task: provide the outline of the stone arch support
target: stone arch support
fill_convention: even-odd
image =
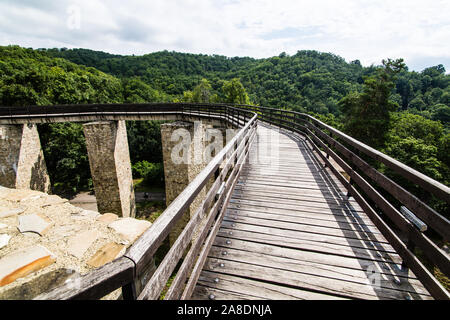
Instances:
[[[41,145],[37,128],[35,124],[24,124],[22,125],[0,125],[0,184],[9,188],[26,189],[30,189],[50,193],[51,185]]]
[[[102,213],[115,213],[124,217],[134,217],[136,210],[129,151],[125,120],[118,121],[103,121],[87,123],[83,125],[83,129],[86,140],[86,145],[88,153],[91,173],[94,186],[98,209]]]

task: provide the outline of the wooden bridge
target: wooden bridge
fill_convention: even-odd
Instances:
[[[431,230],[433,236],[449,241],[449,220],[370,165],[367,161],[380,162],[439,199],[450,203],[449,188],[437,182],[306,114],[283,110],[241,105],[173,104],[148,105],[110,105],[8,109],[0,109],[0,120],[12,123],[36,122],[40,119],[70,119],[77,116],[100,119],[132,119],[167,114],[221,119],[240,127],[240,131],[171,204],[166,210],[123,256],[81,277],[79,287],[62,286],[36,299],[98,299],[122,286],[123,299],[159,299],[164,288],[170,285],[163,299],[434,299],[449,299],[450,295],[428,269],[435,266],[448,277],[450,273],[449,256],[428,237]],[[140,292],[136,292],[136,281],[151,261],[165,238],[211,177],[215,179],[204,200]],[[415,254],[415,248],[420,248],[429,268]]]

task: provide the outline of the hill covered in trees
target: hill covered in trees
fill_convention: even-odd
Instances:
[[[15,46],[0,47],[0,105],[58,104],[65,103],[101,103],[174,101],[250,103],[268,107],[285,108],[312,114],[441,182],[449,185],[450,115],[450,75],[446,75],[442,65],[430,67],[420,72],[410,72],[404,64],[395,70],[395,74],[388,75],[392,70],[392,60],[384,65],[363,67],[358,60],[349,62],[336,55],[314,51],[300,51],[290,56],[284,53],[272,58],[256,59],[245,57],[230,58],[217,55],[200,55],[163,51],[140,56],[122,56],[84,49],[26,49]],[[88,164],[80,124],[52,124],[39,127],[54,185],[60,184],[60,190],[89,188]],[[161,161],[158,123],[135,123],[128,124],[131,157],[138,176],[146,173],[144,160],[154,164]],[[142,136],[150,137],[143,141]]]
[[[268,107],[282,108],[326,114],[331,113],[337,117],[340,113],[338,102],[351,91],[361,91],[365,77],[373,75],[377,71],[377,66],[363,67],[358,60],[347,63],[343,58],[332,54],[313,51],[300,51],[291,56],[283,53],[276,57],[264,59],[200,55],[163,51],[140,56],[119,56],[83,49],[62,50],[58,49],[48,49],[44,51],[51,56],[60,57],[88,66],[94,67],[104,72],[122,78],[137,77],[153,88],[175,97],[183,95],[185,91],[192,90],[204,78],[208,80],[213,91],[219,91],[222,86],[221,81],[239,78],[248,93],[252,103]],[[391,99],[399,105],[399,110],[408,110],[434,120],[449,120],[444,107],[450,105],[450,75],[446,75],[443,65],[438,65],[419,72],[411,72],[406,68],[398,75]]]
[[[97,103],[132,103],[155,102],[219,102],[255,104],[267,107],[290,109],[311,114],[318,118],[444,184],[450,186],[450,78],[442,65],[432,66],[420,72],[410,71],[401,59],[383,60],[381,65],[365,67],[357,60],[349,62],[333,54],[314,51],[300,51],[292,56],[282,53],[278,56],[264,59],[193,54],[163,51],[140,56],[124,56],[83,49],[27,49],[16,46],[0,47],[0,105],[10,106]],[[38,128],[54,193],[65,195],[92,189],[89,164],[81,123],[40,124]],[[127,130],[134,178],[142,178],[151,185],[161,184],[163,177],[160,125],[158,121],[128,121]],[[380,171],[416,195],[446,217],[450,217],[449,206],[379,163],[371,163]],[[449,288],[449,280],[434,270],[444,284]],[[391,198],[379,188],[379,192],[395,203],[396,199]]]

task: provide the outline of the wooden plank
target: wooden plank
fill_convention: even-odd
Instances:
[[[294,194],[301,195],[307,195],[313,197],[326,198],[324,199],[330,198],[345,199],[347,198],[346,193],[340,190],[335,189],[325,190],[302,188],[299,186],[291,187],[293,186],[273,185],[268,188],[266,184],[262,184],[253,182],[252,184],[245,183],[241,181],[238,186],[239,188],[244,190],[251,189],[255,189],[259,190],[261,189],[265,189],[269,191],[271,190],[279,192],[286,192],[286,195]]]
[[[356,201],[352,198],[348,198],[344,192],[342,192],[339,194],[321,193],[323,192],[318,193],[314,191],[310,191],[301,189],[278,187],[275,186],[269,189],[262,186],[254,185],[240,185],[239,182],[235,189],[237,193],[238,192],[246,192],[259,193],[263,192],[268,194],[268,195],[289,197],[295,199],[295,197],[308,197],[312,201],[322,201],[328,199],[334,199],[339,202],[350,203],[354,206],[359,206]]]
[[[336,189],[336,188],[329,186],[323,186],[325,185],[320,186],[316,184],[312,183],[298,183],[291,181],[268,180],[247,179],[242,181],[242,184],[247,185],[258,184],[256,185],[275,186],[280,186],[294,188],[300,188],[305,189],[318,190],[322,192],[331,192]],[[342,193],[342,190],[338,190],[341,191]]]
[[[229,208],[238,209],[254,209],[263,210],[263,212],[278,210],[294,212],[307,212],[320,214],[337,215],[345,216],[350,214],[354,216],[359,219],[364,213],[352,210],[345,208],[322,208],[313,206],[308,204],[308,205],[299,206],[295,205],[287,205],[279,203],[263,203],[259,201],[244,200],[244,201],[230,203]]]
[[[375,267],[381,273],[387,275],[390,279],[403,278],[408,278],[411,280],[416,280],[416,276],[408,269],[403,269],[397,264],[352,257],[343,256],[318,252],[307,251],[300,248],[292,248],[286,247],[281,244],[262,242],[256,242],[249,239],[242,240],[238,238],[241,233],[236,231],[237,235],[234,237],[223,232],[219,232],[214,244],[221,247],[228,248],[233,248],[246,251],[257,252],[292,259],[299,260],[345,268],[361,270],[366,270],[370,267]]]
[[[346,148],[340,143],[326,135],[320,130],[316,128],[316,132],[325,139],[342,154],[351,161],[376,183],[413,211],[418,216],[438,232],[445,239],[450,239],[450,221],[446,218],[438,213],[415,196],[387,177],[372,167],[362,159]]]
[[[420,294],[429,296],[428,292],[423,286],[419,285],[414,286],[414,280],[409,281],[405,278],[402,278],[403,281],[396,281],[391,277],[378,271],[378,266],[374,264],[368,267],[368,271],[360,269],[347,268],[307,261],[301,258],[297,259],[282,257],[279,256],[283,250],[282,248],[276,248],[273,253],[269,254],[259,252],[237,249],[228,247],[226,248],[215,246],[211,250],[209,254],[210,258],[225,259],[251,264],[256,264],[267,267],[286,270],[328,278],[368,285],[372,284],[370,279],[376,272],[379,277],[379,281],[378,285],[383,288]],[[227,253],[226,258],[221,255],[225,249]]]
[[[274,169],[273,171],[269,170],[254,170],[248,169],[242,173],[246,177],[258,179],[264,178],[269,179],[276,179],[280,178],[285,179],[293,179],[296,181],[308,181],[332,184],[344,190],[344,186],[337,179],[329,175],[326,171],[322,170],[319,172],[320,174],[315,175],[311,172],[308,174],[307,172],[303,173],[296,173],[291,170],[278,170]]]
[[[234,223],[238,222],[248,224],[268,227],[284,230],[298,231],[330,236],[343,238],[347,240],[353,239],[358,240],[364,240],[386,244],[389,242],[380,234],[372,233],[368,233],[364,231],[359,232],[359,231],[336,228],[332,228],[295,223],[263,219],[246,216],[237,216],[233,218],[227,215],[224,220]]]
[[[258,208],[246,209],[242,208],[230,208],[226,211],[232,214],[240,214],[241,212],[244,214],[253,214],[272,215],[279,216],[279,220],[284,221],[284,219],[289,219],[285,221],[293,221],[291,219],[307,219],[311,220],[324,221],[325,225],[329,221],[338,223],[353,224],[371,227],[374,227],[374,225],[368,217],[362,217],[356,218],[352,215],[337,215],[325,214],[306,212],[299,212],[301,211],[294,212],[287,210],[258,210]]]
[[[248,217],[285,222],[298,223],[306,225],[318,226],[332,228],[365,232],[381,234],[373,225],[368,225],[354,221],[350,222],[346,219],[338,220],[323,220],[316,217],[304,217],[297,215],[281,215],[273,213],[262,213],[250,211],[235,210],[227,209],[227,215],[232,222],[233,217]]]
[[[319,176],[314,176],[306,174],[297,175],[292,172],[289,177],[287,172],[285,176],[280,174],[264,171],[255,171],[252,173],[247,173],[242,177],[242,181],[252,181],[265,180],[290,181],[295,182],[300,185],[307,184],[313,184],[329,186],[331,185],[335,188],[339,189],[344,190],[344,188],[341,183],[337,183],[330,179],[325,179]]]
[[[68,282],[58,287],[47,293],[44,293],[34,298],[34,300],[66,300],[71,299],[78,300],[99,299],[111,292],[133,281],[134,271],[134,264],[129,258],[121,257],[91,272],[84,275],[77,279],[77,285],[74,286],[73,282]]]
[[[306,179],[296,179],[294,176],[290,178],[284,178],[280,177],[274,178],[269,178],[249,176],[245,176],[239,181],[243,184],[250,185],[254,183],[257,184],[271,184],[285,186],[285,187],[294,186],[298,188],[326,190],[332,189],[337,190],[343,191],[343,189],[326,181],[322,181],[318,179],[314,180],[315,179],[304,180]]]
[[[193,296],[196,298],[208,296],[210,294],[214,294],[214,290],[220,290],[220,292],[226,292],[229,294],[234,294],[240,297],[251,299],[290,300],[345,300],[344,298],[303,290],[296,289],[284,286],[276,285],[264,282],[256,281],[244,278],[220,273],[220,271],[215,272],[203,271],[199,279],[198,285],[206,289],[197,291],[197,295]],[[221,295],[214,298],[218,300],[225,298]]]
[[[190,242],[196,226],[197,226],[203,213],[203,207],[201,206],[191,218],[166,255],[139,295],[137,300],[152,300],[156,299],[160,296],[161,292],[186,249]]]
[[[387,242],[375,228],[363,227],[363,225],[358,228],[356,224],[349,224],[345,225],[347,228],[342,227],[336,223],[333,227],[329,227],[331,223],[324,222],[323,224],[319,223],[308,223],[300,221],[287,221],[270,219],[270,216],[264,215],[246,214],[240,215],[234,211],[235,207],[229,207],[233,210],[231,214],[227,216],[227,220],[250,224],[270,227],[272,226],[280,229],[293,230],[307,232],[330,235],[332,236],[375,241],[387,243]]]
[[[263,193],[259,195],[250,194],[246,193],[236,193],[236,191],[233,195],[233,203],[238,203],[250,201],[255,201],[263,203],[265,202],[272,203],[279,203],[301,207],[305,206],[321,208],[326,208],[339,210],[346,209],[352,211],[363,211],[359,206],[355,206],[352,204],[339,202],[333,199],[328,199],[324,201],[313,201],[305,199],[292,199],[286,195],[284,198],[267,196]]]
[[[430,299],[429,297],[417,294],[413,294],[384,288],[380,288],[370,285],[362,285],[330,278],[325,278],[309,274],[307,275],[301,273],[280,269],[276,269],[254,264],[249,264],[225,259],[222,257],[221,259],[213,258],[207,258],[204,269],[208,271],[215,271],[221,262],[227,266],[221,270],[221,273],[249,278],[255,280],[265,281],[280,285],[289,285],[289,286],[343,297],[375,300],[376,299],[407,299],[407,297],[414,299]]]
[[[236,301],[243,300],[248,300],[252,299],[253,300],[260,299],[259,297],[248,295],[240,294],[214,288],[208,287],[198,284],[197,284],[194,290],[192,295],[191,300],[238,300]]]
[[[361,241],[346,241],[341,238],[330,237],[323,235],[289,231],[282,231],[260,226],[255,226],[246,224],[232,223],[225,221],[222,224],[223,229],[218,233],[224,236],[234,237],[262,243],[276,244],[281,246],[344,256],[356,258],[360,258],[391,263],[401,264],[402,261],[390,246],[376,243]]]
[[[231,164],[234,160],[236,156],[240,156],[244,146],[251,132],[249,132],[244,139],[240,142],[238,147],[233,153],[231,157],[226,160],[225,166],[219,176],[215,181],[213,186],[209,191],[203,203],[194,214],[166,255],[163,260],[142,291],[138,298],[140,300],[144,299],[147,300],[157,299],[169,278],[175,268],[190,242],[195,229],[199,223],[204,213],[210,205],[211,199],[215,197],[217,188],[218,188],[227,175]],[[208,223],[203,227],[209,229],[210,225],[218,210],[218,203],[215,204],[208,214]],[[236,172],[236,167],[234,167],[230,176],[233,177]],[[220,203],[224,195],[223,193],[217,202]],[[203,239],[198,242],[202,243]],[[184,272],[181,270],[180,275]],[[243,153],[241,158],[245,156]],[[195,246],[190,248],[193,250]],[[199,252],[195,252],[194,257],[197,253]]]
[[[261,197],[263,194],[266,198],[279,199],[287,199],[301,201],[307,201],[325,203],[330,202],[334,202],[342,206],[351,206],[357,209],[361,210],[359,206],[355,200],[351,198],[348,198],[345,196],[338,197],[315,193],[308,194],[304,194],[301,189],[297,191],[290,189],[291,191],[295,191],[297,192],[286,193],[276,190],[268,190],[260,187],[254,186],[242,186],[238,184],[238,186],[235,190],[234,194],[241,197],[246,195],[250,196]]]

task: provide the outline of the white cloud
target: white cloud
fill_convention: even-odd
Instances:
[[[123,1],[111,0],[107,2],[98,0],[46,1],[17,1],[5,0],[0,6],[0,45],[10,44],[11,39],[16,44],[35,47],[51,47],[55,46],[82,47],[122,54],[140,54],[167,49],[185,52],[241,56],[264,57],[276,55],[283,51],[293,54],[298,50],[309,49],[335,53],[349,60],[359,59],[363,64],[380,63],[381,59],[402,57],[409,61],[436,61],[442,58],[442,63],[450,69],[450,36],[450,1],[386,0],[349,0],[345,1],[325,0],[280,0],[276,1],[260,0],[233,1],[229,0],[154,0],[150,1],[138,0]],[[80,30],[70,30],[67,26],[67,8],[72,5],[79,6],[81,15]]]

